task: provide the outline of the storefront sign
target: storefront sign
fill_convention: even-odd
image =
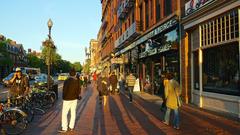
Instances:
[[[185,14],[186,16],[189,15],[195,11],[206,5],[211,2],[215,0],[191,0],[185,4]]]
[[[123,59],[121,58],[112,58],[111,61],[112,64],[123,64]]]
[[[139,57],[142,58],[147,57],[148,52],[147,54],[147,52],[144,52],[140,53]]]
[[[160,53],[168,51],[171,49],[171,44],[167,44],[160,46],[158,49],[158,53]]]
[[[148,56],[150,56],[156,54],[157,54],[157,48],[149,50],[148,51]]]
[[[176,18],[174,18],[161,25],[155,29],[144,36],[138,40],[136,42],[137,45],[140,44],[145,41],[152,37],[157,35],[173,26],[176,24],[177,24],[177,22]]]

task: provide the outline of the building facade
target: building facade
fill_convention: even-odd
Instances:
[[[91,60],[90,64],[91,62],[90,66],[90,70],[91,72],[95,72],[97,70],[98,56],[97,52],[98,50],[98,41],[94,39],[91,39],[90,42],[90,60]]]
[[[26,51],[24,49],[22,44],[17,44],[16,41],[11,40],[9,39],[5,39],[7,38],[2,35],[0,35],[0,41],[6,41],[8,40],[8,42],[6,42],[6,49],[13,64],[12,66],[8,65],[0,65],[1,66],[0,71],[1,69],[1,76],[0,74],[1,78],[2,78],[7,75],[11,72],[12,72],[13,68],[18,67],[22,67],[27,66],[27,60]]]
[[[113,52],[114,48],[114,41],[115,39],[113,35],[114,31],[114,27],[116,23],[116,13],[115,15],[116,0],[101,0],[102,8],[102,20],[101,18],[102,24],[100,30],[101,35],[101,39],[99,39],[99,40],[101,47],[101,64],[104,70],[104,72],[109,73],[111,69],[111,65],[110,61],[111,53]]]
[[[182,91],[182,96],[185,102],[195,104],[203,108],[231,113],[240,117],[240,71],[239,67],[240,61],[239,55],[240,49],[239,36],[240,20],[239,13],[240,2],[236,0],[146,0],[106,0],[104,5],[102,1],[104,7],[111,7],[112,11],[107,13],[103,8],[103,19],[103,23],[101,27],[102,35],[101,41],[102,51],[102,61],[111,59],[108,66],[119,74],[127,75],[129,72],[133,72],[140,80],[140,90],[152,94],[161,95],[162,92],[159,87],[161,76],[167,73],[174,73],[175,79],[179,81]],[[113,3],[113,6],[109,6],[109,3]]]
[[[240,55],[240,39],[239,35],[240,21],[240,0],[208,0],[204,1],[190,0],[185,0],[182,6],[182,19],[181,23],[183,26],[184,39],[182,41],[181,57],[184,61],[181,63],[182,81],[182,88],[190,94],[186,94],[192,103],[198,105],[199,107],[216,111],[226,112],[234,115],[240,118]]]
[[[178,81],[180,77],[180,73],[179,42],[179,24],[180,0],[124,0],[118,3],[118,13],[117,11],[118,22],[116,34],[117,39],[115,42],[116,55],[123,59],[123,70],[120,64],[120,72],[126,74],[129,72],[133,72],[139,77],[141,86],[141,90],[149,93],[159,95],[163,92],[158,88],[160,81],[161,75],[165,73],[170,72],[174,73]]]

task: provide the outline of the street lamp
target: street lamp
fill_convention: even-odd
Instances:
[[[46,60],[46,64],[48,67],[48,91],[50,88],[50,68],[52,63],[53,55],[52,57],[52,52],[55,48],[56,50],[56,48],[53,41],[52,40],[51,33],[51,29],[53,25],[53,23],[51,19],[49,19],[47,24],[48,26],[49,32],[48,36],[48,40],[47,38],[43,43],[43,47],[44,46],[46,47],[48,51],[47,52]]]
[[[51,29],[53,25],[53,23],[51,19],[49,19],[47,24],[49,29],[49,35],[48,36],[50,40],[51,38]]]

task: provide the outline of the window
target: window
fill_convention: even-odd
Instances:
[[[147,29],[149,26],[149,6],[148,8],[149,5],[147,0],[145,4],[145,9],[146,13],[145,20],[146,25],[145,26]]]
[[[238,42],[233,43],[222,46],[219,46],[206,49],[203,50],[203,90],[206,91],[219,93],[233,95],[240,95],[240,88],[239,84],[240,82],[239,59],[239,55]]]
[[[153,5],[154,7],[153,2],[155,0],[150,0],[150,18],[153,19],[153,17],[154,11],[152,10],[154,10]]]
[[[140,8],[140,21],[141,29],[142,31],[143,23],[143,17],[144,19],[143,14],[144,16],[143,11],[143,5],[141,5]]]
[[[160,9],[160,1],[159,0],[155,0],[156,6],[156,18],[157,22],[160,21],[160,15],[161,17],[160,12],[161,14]]]
[[[167,16],[171,14],[172,12],[172,0],[166,0],[164,1],[165,7],[164,6],[165,11],[164,9],[165,13],[164,11],[165,16]]]
[[[135,21],[135,18],[134,11],[132,11],[132,23],[136,22]]]
[[[234,10],[209,22],[202,25],[201,28],[202,37],[201,38],[202,44],[203,46],[207,46],[215,44],[217,44],[220,42],[227,41],[235,39],[239,37],[238,20],[238,14],[237,10]]]

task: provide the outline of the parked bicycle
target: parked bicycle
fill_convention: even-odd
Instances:
[[[28,123],[27,120],[27,114],[21,110],[17,108],[14,107],[14,108],[8,106],[10,105],[6,104],[1,103],[0,106],[0,126],[2,130],[3,128],[4,134],[13,135],[21,134],[27,127]]]

